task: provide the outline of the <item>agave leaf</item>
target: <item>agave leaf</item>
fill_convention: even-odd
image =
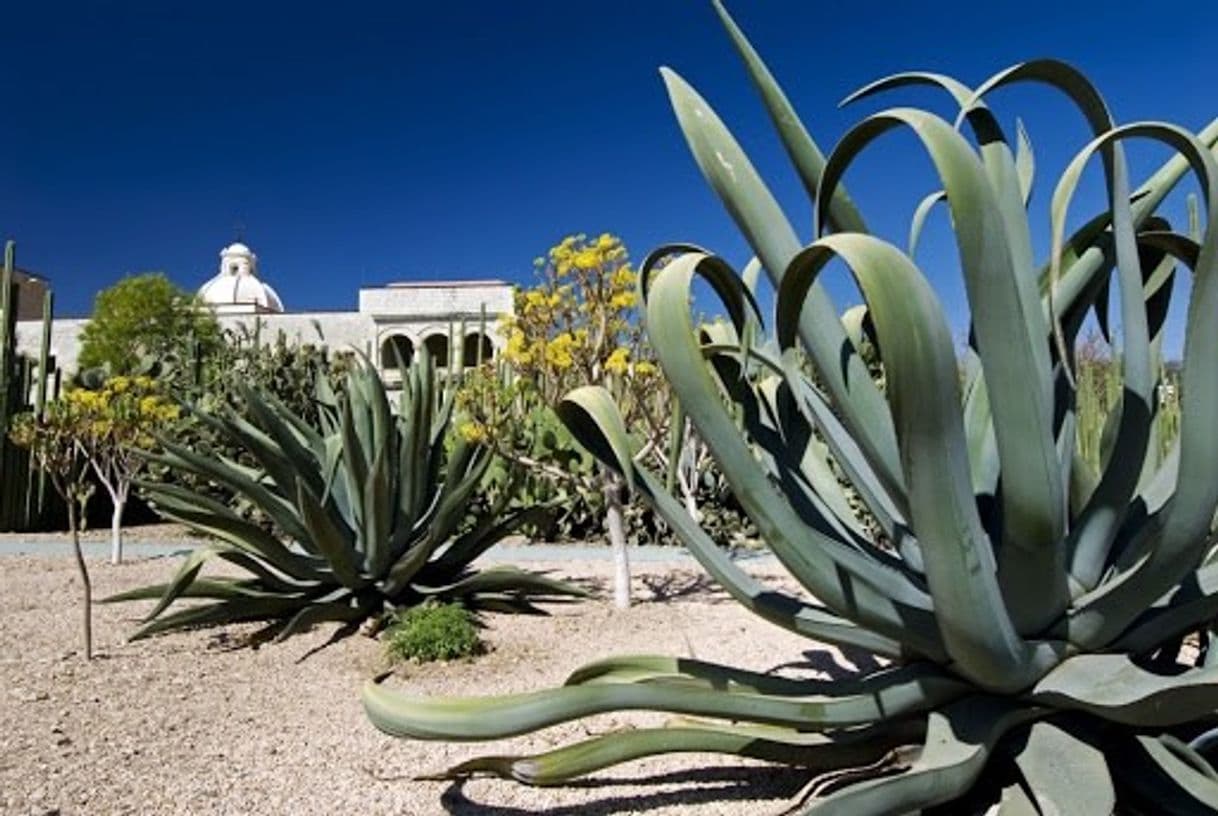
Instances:
[[[356,554],[349,538],[336,527],[328,514],[301,480],[296,485],[297,491],[297,502],[309,533],[310,540],[325,557],[335,577],[342,585],[351,589],[359,589],[370,581],[360,574],[356,562]]]
[[[859,622],[885,636],[934,627],[927,610],[929,598],[902,573],[826,535],[805,523],[772,483],[737,428],[705,363],[693,330],[689,306],[693,275],[698,274],[712,281],[738,281],[722,261],[698,254],[686,254],[669,263],[653,280],[646,302],[648,329],[660,363],[672,387],[714,455],[739,501],[782,563],[825,605],[839,614],[848,609]]]
[[[1118,651],[1138,655],[1148,654],[1169,639],[1193,631],[1218,616],[1218,564],[1208,562],[1142,615],[1112,646]]]
[[[133,642],[160,632],[178,628],[223,625],[240,622],[265,619],[284,615],[313,602],[309,597],[280,597],[270,598],[248,598],[232,599],[213,604],[198,605],[159,617],[143,625],[130,638]]]
[[[266,559],[268,563],[292,578],[303,581],[315,581],[320,579],[322,562],[289,550],[276,538],[257,525],[244,520],[220,503],[177,486],[160,484],[141,485],[161,514],[186,525],[196,531],[219,539],[237,548]]]
[[[534,755],[480,757],[459,764],[437,777],[444,779],[462,779],[481,774],[489,774],[535,786],[562,784],[608,767],[655,755],[693,752],[733,754],[793,766],[811,768],[821,773],[875,762],[907,738],[914,736],[914,730],[901,723],[839,734],[803,733],[786,729],[681,722],[663,727],[613,732],[554,750]]]
[[[605,388],[597,386],[583,386],[566,394],[556,412],[573,436],[591,453],[601,461],[609,464],[624,480],[629,489],[634,489],[634,470],[632,466],[634,446],[614,399]]]
[[[731,355],[711,354],[709,360],[720,386],[734,406],[745,431],[757,446],[757,460],[768,472],[771,482],[782,490],[793,508],[809,526],[826,536],[845,542],[858,549],[868,551],[874,558],[901,567],[900,562],[871,543],[865,536],[843,493],[837,502],[833,502],[833,493],[824,493],[816,487],[830,485],[840,494],[836,478],[827,465],[816,467],[817,455],[814,449],[799,457],[802,439],[779,435],[778,418],[766,395],[775,392],[778,378],[769,378],[756,388],[746,378],[738,360]]]
[[[1023,202],[1026,207],[1030,200],[1033,188],[1035,173],[1035,152],[1022,120],[1016,119],[1017,144],[1015,158],[1016,169]]]
[[[711,690],[792,696],[819,694],[836,696],[853,695],[865,696],[903,682],[936,677],[950,681],[949,676],[931,663],[914,663],[877,670],[865,676],[831,680],[804,679],[754,672],[690,658],[677,658],[649,655],[632,655],[601,660],[581,667],[568,678],[564,685],[573,686],[630,683],[659,683]],[[962,695],[969,688],[961,681],[957,689]]]
[[[805,373],[785,369],[779,361],[772,365],[785,376],[785,385],[791,390],[795,405],[808,423],[816,428],[830,449],[836,464],[843,470],[852,486],[889,538],[895,542],[900,542],[909,535],[907,527],[908,510],[902,508],[907,502],[907,495],[894,496],[885,487],[852,437],[836,416],[826,397]]]
[[[1020,270],[1021,262],[1030,265],[1030,250],[1023,246],[1026,224],[1017,190],[1008,184],[996,193],[995,177],[1014,176],[1013,161],[1002,142],[993,142],[994,149],[1004,151],[1005,160],[987,161],[989,176],[965,140],[940,118],[915,109],[894,109],[867,118],[843,138],[830,157],[821,192],[825,199],[854,158],[876,137],[896,127],[908,127],[919,137],[935,164],[949,200],[970,307],[988,388],[1003,476],[1003,546],[1017,547],[1020,552],[1002,560],[1003,590],[1020,631],[1035,631],[1065,608],[1068,598],[1060,570],[1061,554],[1056,544],[1064,530],[1065,493],[1055,453],[1049,352],[1042,339],[1048,334],[1032,282]],[[1025,609],[1026,586],[1038,587],[1037,603]]]
[[[299,440],[309,448],[315,460],[320,462],[323,458],[325,435],[303,418],[287,407],[285,403],[272,393],[266,392],[258,392],[259,396],[272,411],[291,427]]]
[[[275,411],[270,407],[257,390],[247,386],[240,390],[247,407],[253,417],[277,447],[276,461],[284,463],[293,470],[298,477],[303,478],[312,490],[319,493],[324,489],[312,450],[303,443],[292,425],[285,417],[291,414],[289,410]],[[291,482],[281,482],[276,478],[278,484],[291,484]]]
[[[577,597],[590,597],[588,592],[568,582],[548,577],[542,574],[507,566],[484,569],[447,585],[435,586],[415,586],[422,594],[461,598],[474,598],[481,593],[512,593],[532,595],[551,595]]]
[[[809,134],[783,91],[763,61],[719,0],[714,0],[714,7],[730,37],[765,105],[768,114],[811,200],[815,201],[825,164],[824,155]],[[830,205],[829,218],[836,231],[867,232],[866,227],[860,214],[844,188],[838,188]]]
[[[868,533],[857,517],[830,461],[828,447],[818,439],[798,408],[790,391],[780,377],[769,377],[762,381],[754,394],[749,394],[749,399],[764,409],[770,433],[775,434],[775,466],[798,476],[798,487],[814,505],[842,539],[854,538],[863,548],[872,547]],[[730,376],[736,362],[721,356],[712,357],[717,371],[726,365],[728,373],[718,372],[721,383]],[[735,387],[745,394],[753,390],[740,381]]]
[[[794,261],[776,302],[779,345],[789,350],[794,342],[793,319],[801,305],[803,292],[826,262],[839,256],[858,283],[870,311],[882,346],[890,351],[885,371],[911,500],[912,525],[922,546],[924,565],[944,643],[960,671],[980,683],[995,688],[1028,684],[1053,657],[1054,649],[1047,644],[1034,646],[1024,641],[1015,630],[999,591],[993,554],[979,518],[972,493],[951,334],[933,291],[916,267],[896,248],[868,235],[831,235],[815,243]],[[797,366],[797,359],[787,351],[788,366]]]
[[[1161,522],[1147,529],[1155,544],[1146,548],[1150,556],[1101,587],[1099,591],[1072,610],[1069,626],[1071,641],[1092,648],[1099,648],[1121,633],[1138,614],[1175,585],[1200,561],[1209,527],[1218,503],[1218,480],[1208,478],[1208,469],[1218,458],[1218,437],[1205,422],[1218,414],[1218,321],[1212,319],[1218,308],[1218,161],[1196,137],[1174,126],[1151,123],[1121,127],[1100,138],[1114,140],[1140,136],[1164,142],[1186,157],[1201,181],[1207,204],[1207,228],[1195,270],[1185,337],[1185,361],[1181,379],[1180,459],[1175,497],[1164,508]]]
[[[809,604],[802,600],[766,587],[743,571],[688,515],[680,503],[664,490],[661,481],[643,468],[635,466],[635,479],[641,493],[673,529],[710,575],[738,602],[757,615],[786,629],[816,640],[859,648],[888,657],[899,657],[903,651],[901,643],[859,626],[850,620]],[[911,631],[902,636],[921,654],[937,658],[946,655],[936,631]]]
[[[357,418],[362,412],[354,403],[355,398],[350,390],[355,384],[351,381],[348,393],[344,394],[341,401],[340,428],[343,450],[340,460],[340,472],[343,477],[345,488],[345,498],[348,505],[347,514],[356,522],[351,529],[358,530],[363,526],[363,503],[360,498],[368,477],[368,465],[362,441],[356,428]]]
[[[506,505],[511,496],[511,490],[505,490],[502,499],[502,505],[493,509],[475,526],[454,540],[426,565],[417,579],[423,583],[433,583],[454,574],[520,528],[542,523],[553,512],[553,508],[545,505],[530,507],[505,515]]]
[[[1166,738],[1138,734],[1115,755],[1120,769],[1118,779],[1123,786],[1131,789],[1147,808],[1146,812],[1156,812],[1178,814],[1182,816],[1204,816],[1218,811],[1218,784],[1212,775],[1181,756],[1179,749]]]
[[[222,577],[209,577],[193,580],[183,588],[176,588],[171,584],[164,584],[145,586],[107,597],[100,603],[123,602],[137,600],[157,600],[173,591],[173,597],[217,599],[256,598],[273,598],[282,597],[282,593],[261,589],[253,580]],[[144,621],[151,619],[150,615],[145,617]]]
[[[1113,722],[1142,727],[1164,727],[1194,720],[1212,713],[1218,696],[1218,669],[1193,669],[1174,675],[1160,675],[1139,667],[1125,654],[1081,654],[1064,661],[1035,685],[1029,696],[1030,701],[1062,709],[1082,711]]]
[[[800,248],[800,241],[776,202],[740,146],[705,100],[673,71],[661,69],[676,116],[701,171],[732,215],[777,288],[788,264]],[[864,363],[854,352],[837,319],[837,310],[821,286],[810,290],[808,308],[801,326],[801,338],[841,413],[843,421],[868,455],[885,485],[897,495],[903,494],[893,429],[880,392],[869,376]],[[827,218],[830,197],[819,191],[826,202],[824,209]]]
[[[297,540],[307,539],[308,535],[303,523],[292,507],[284,498],[241,471],[231,469],[218,461],[194,452],[162,438],[160,442],[166,453],[160,456],[151,455],[146,458],[174,468],[180,468],[211,480],[251,501],[260,509],[288,536]]]
[[[854,646],[889,657],[899,656],[902,650],[899,643],[869,631],[850,621],[788,595],[766,588],[738,567],[732,560],[685,511],[684,507],[663,486],[662,481],[641,466],[627,459],[624,464],[631,469],[636,489],[676,533],[711,576],[738,602],[764,619],[804,636],[838,644]],[[612,449],[607,437],[615,430],[623,427],[620,415],[607,392],[599,397],[592,391],[600,387],[588,387],[568,395],[555,411],[579,444],[612,466],[619,463],[609,453]],[[921,644],[925,654],[943,656],[942,645],[934,643],[938,632],[932,632],[930,644]],[[584,406],[599,403],[605,407],[599,416],[587,412]]]
[[[542,691],[483,698],[453,697],[421,697],[395,692],[373,681],[365,685],[362,698],[369,718],[378,729],[395,736],[455,741],[501,739],[607,711],[648,710],[816,730],[862,724],[925,710],[959,697],[962,684],[934,669],[924,669],[922,676],[902,674],[889,684],[859,694],[786,696],[729,692],[675,685],[629,683],[562,687]]]
[[[1116,810],[1116,794],[1103,751],[1052,722],[1043,721],[1032,724],[1026,742],[1015,757],[1015,761],[1035,800],[1040,813],[1085,816],[1109,816]]]
[[[946,201],[946,193],[941,190],[929,194],[920,201],[915,210],[911,222],[907,254],[912,258],[916,256],[917,247],[926,221],[935,205]]]
[[[865,813],[874,816],[898,816],[952,801],[967,791],[980,775],[996,743],[1007,731],[1038,715],[1034,709],[1021,708],[999,698],[973,696],[950,704],[930,713],[924,746],[920,754],[905,772],[855,783],[811,804],[803,813],[821,816],[852,816]]]
[[[459,441],[449,460],[447,475],[435,506],[435,512],[424,516],[427,521],[427,536],[432,550],[454,535],[466,512],[469,499],[480,486],[492,458],[492,452],[480,446],[468,446]]]
[[[1071,552],[1070,573],[1084,588],[1094,587],[1102,570],[1107,549],[1121,523],[1137,484],[1147,446],[1153,384],[1150,367],[1149,330],[1143,296],[1143,279],[1129,199],[1127,171],[1123,152],[1115,141],[1101,135],[1075,157],[1060,178],[1052,199],[1053,258],[1059,257],[1068,205],[1090,156],[1100,151],[1104,158],[1113,223],[1124,338],[1122,358],[1123,396],[1110,447],[1120,451],[1120,456],[1104,462],[1099,484],[1079,516],[1066,548]],[[1110,128],[1112,121],[1089,85],[1087,96],[1091,109],[1100,108],[1090,116],[1098,133]]]
[[[364,554],[364,571],[370,575],[382,575],[390,559],[390,533],[392,521],[390,500],[390,472],[391,446],[383,443],[377,450],[369,471],[368,477],[362,493],[364,505],[362,534]],[[377,433],[387,434],[386,429]]]
[[[340,600],[323,603],[315,603],[302,608],[286,622],[276,635],[275,642],[281,642],[293,635],[304,631],[320,623],[333,621],[349,623],[366,617],[372,610],[372,604],[358,602],[353,596]]]

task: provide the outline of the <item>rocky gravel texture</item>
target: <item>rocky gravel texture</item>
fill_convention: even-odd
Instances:
[[[98,605],[94,617],[95,660],[87,663],[79,652],[79,583],[70,557],[0,557],[0,814],[482,814],[493,816],[524,814],[777,814],[786,811],[808,781],[807,773],[727,757],[697,755],[639,761],[562,788],[534,789],[498,780],[478,779],[461,784],[413,780],[481,753],[535,751],[614,728],[661,722],[663,714],[605,715],[535,735],[490,745],[420,743],[386,737],[368,724],[359,702],[359,686],[386,667],[380,643],[358,634],[322,649],[335,627],[323,626],[283,643],[248,646],[258,626],[235,626],[168,635],[132,644],[124,641],[150,604]],[[559,684],[577,665],[613,654],[652,653],[683,655],[806,676],[839,673],[845,658],[756,619],[684,565],[648,563],[636,573],[637,606],[620,613],[605,599],[554,608],[551,617],[485,615],[488,654],[466,663],[400,666],[389,683],[433,694],[509,693]],[[169,578],[176,564],[171,559],[144,559],[118,566],[91,562],[95,597]],[[613,568],[605,561],[533,565],[604,590]]]

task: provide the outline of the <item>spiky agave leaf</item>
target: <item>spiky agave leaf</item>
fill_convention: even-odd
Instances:
[[[159,462],[222,484],[257,505],[279,528],[274,534],[246,520],[224,504],[181,487],[161,483],[143,485],[158,512],[218,541],[193,551],[169,582],[111,596],[107,602],[157,599],[134,639],[177,628],[266,619],[274,621],[281,639],[324,620],[351,623],[433,597],[506,611],[538,611],[534,604],[586,595],[577,587],[543,575],[506,568],[475,572],[471,562],[535,514],[534,508],[504,516],[502,506],[468,526],[463,518],[490,462],[490,452],[461,442],[446,454],[443,441],[452,416],[451,401],[436,405],[431,364],[425,353],[407,370],[399,410],[395,415],[378,374],[368,365],[354,367],[337,395],[318,377],[323,427],[315,428],[271,397],[249,388],[244,395],[250,416],[199,416],[249,451],[260,467],[255,469],[201,455],[167,441]],[[213,558],[225,561],[251,574],[242,580],[204,578],[200,572]],[[169,612],[177,600],[191,597],[212,601]]]
[[[1197,134],[1161,122],[1118,126],[1098,92],[1080,72],[1053,59],[1017,64],[974,88],[938,73],[901,73],[864,87],[852,100],[920,83],[945,90],[959,114],[945,119],[925,110],[898,107],[867,117],[825,156],[740,30],[715,3],[816,209],[815,234],[804,246],[742,149],[705,99],[672,70],[662,72],[680,125],[703,174],[738,225],[777,291],[773,331],[767,338],[749,284],[724,261],[697,247],[677,244],[654,251],[640,269],[640,291],[649,337],[678,400],[771,550],[816,601],[769,589],[736,566],[642,462],[608,392],[591,386],[568,394],[558,413],[581,444],[635,487],[731,596],[768,621],[813,639],[869,650],[894,662],[868,677],[840,684],[764,676],[696,661],[650,656],[617,657],[577,669],[563,688],[498,698],[420,698],[371,683],[363,695],[372,723],[391,734],[429,739],[492,740],[613,709],[648,709],[688,715],[664,727],[613,733],[537,755],[475,758],[449,771],[454,777],[487,772],[532,784],[555,784],[618,762],[654,754],[695,750],[758,756],[827,772],[826,745],[855,766],[848,776],[828,774],[804,810],[817,814],[967,813],[994,805],[1001,814],[1217,813],[1218,773],[1210,763],[1218,718],[1218,660],[1180,648],[1187,634],[1208,648],[1218,604],[1218,559],[1210,558],[1218,501],[1218,177],[1218,119]],[[1030,81],[1065,95],[1083,116],[1093,137],[1059,179],[1050,201],[1051,253],[1034,259],[1027,210],[1033,175],[1030,141],[1020,124],[1013,142],[985,104],[992,91]],[[938,188],[913,213],[908,253],[871,234],[839,181],[875,140],[896,128],[911,131],[934,166]],[[1096,468],[1079,450],[1074,348],[1089,314],[1108,332],[1112,298],[1122,325],[1121,389]],[[935,292],[912,256],[930,209],[940,202],[950,211],[972,326],[960,360]],[[1165,455],[1155,441],[1163,327],[1172,290],[1184,270],[1193,276],[1185,336],[1179,440]],[[1080,173],[1096,157],[1103,169],[1107,207],[1070,236],[1064,230]],[[1159,206],[1187,173],[1197,180],[1205,210],[1194,207],[1188,235],[1172,231]],[[1176,154],[1134,190],[1123,146],[1133,137],[1161,142]],[[817,276],[829,262],[842,262],[857,283],[865,304],[841,318]],[[695,325],[689,308],[697,279],[709,283],[731,321],[709,331]],[[864,314],[885,387],[877,390],[861,359]],[[830,474],[842,474],[872,523],[862,525]]]

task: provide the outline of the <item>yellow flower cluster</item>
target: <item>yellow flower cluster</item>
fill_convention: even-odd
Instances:
[[[571,332],[563,332],[550,339],[545,345],[545,360],[547,364],[560,371],[570,368],[574,362],[573,350],[576,346],[576,339]]]
[[[614,374],[624,374],[628,371],[630,358],[629,350],[619,347],[614,350],[605,361],[604,366],[605,370]]]
[[[486,427],[480,423],[469,421],[462,423],[458,430],[463,439],[468,443],[477,444],[485,443],[489,437]]]
[[[131,377],[117,376],[109,379],[100,389],[77,388],[66,391],[62,401],[69,414],[80,420],[79,429],[95,440],[108,439],[119,444],[136,444],[146,447],[153,443],[149,433],[152,429],[180,418],[180,407],[160,394],[158,382],[146,376]]]
[[[500,330],[506,342],[501,357],[526,381],[539,385],[548,399],[559,397],[593,371],[614,376],[656,373],[652,364],[636,359],[642,342],[641,329],[633,315],[638,303],[638,275],[620,238],[606,232],[593,238],[581,234],[568,236],[534,262],[540,282],[533,288],[516,291],[514,315],[501,321]]]
[[[620,264],[627,257],[627,251],[619,238],[605,232],[594,240],[590,240],[583,234],[568,236],[549,251],[547,258],[539,258],[535,260],[535,266],[542,268],[549,264],[557,277],[563,277],[575,272],[590,273]]]
[[[515,365],[524,366],[532,362],[533,356],[523,331],[517,325],[507,329],[507,343],[502,355],[507,361]]]

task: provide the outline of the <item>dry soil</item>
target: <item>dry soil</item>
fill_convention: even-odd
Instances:
[[[319,650],[334,630],[326,625],[277,645],[245,646],[256,626],[232,626],[125,642],[148,603],[95,607],[95,660],[86,663],[79,650],[80,586],[70,557],[0,556],[0,812],[15,814],[488,814],[776,814],[784,811],[808,780],[805,773],[719,756],[695,755],[644,760],[609,770],[566,788],[535,789],[499,780],[474,780],[459,784],[413,780],[481,753],[537,751],[604,731],[662,721],[662,715],[605,715],[524,738],[488,745],[423,743],[390,738],[371,727],[360,706],[359,686],[386,667],[380,643],[359,634]],[[681,655],[808,676],[833,672],[843,664],[841,656],[758,620],[713,588],[686,564],[648,563],[636,571],[636,606],[621,613],[603,599],[553,609],[550,617],[485,615],[488,654],[468,662],[402,666],[390,682],[420,693],[493,695],[558,685],[573,668],[611,654],[650,653]],[[176,564],[168,558],[142,558],[133,544],[129,564],[90,563],[97,597],[167,578]],[[611,570],[607,561],[530,565],[604,589]]]

